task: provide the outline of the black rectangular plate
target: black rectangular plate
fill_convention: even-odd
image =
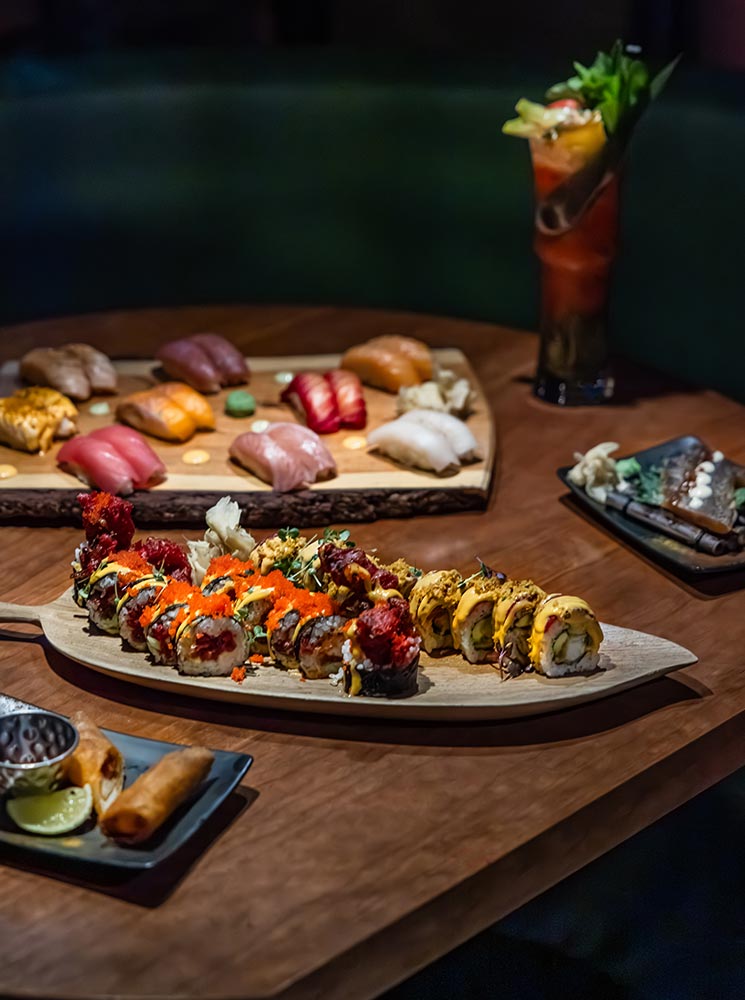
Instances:
[[[557,470],[558,476],[584,507],[592,512],[600,521],[626,539],[634,543],[652,557],[666,562],[690,574],[710,574],[745,569],[745,551],[715,556],[698,551],[643,524],[626,517],[618,511],[606,507],[588,496],[583,488],[571,482],[567,477],[572,466],[565,466]],[[657,465],[689,444],[700,439],[690,435],[673,439],[643,451],[635,452],[634,455],[643,467]]]
[[[85,827],[83,831],[56,837],[28,834],[15,827],[0,802],[0,845],[5,844],[45,857],[61,858],[119,869],[141,870],[153,868],[171,855],[197,832],[237,785],[254,760],[250,755],[215,750],[212,768],[203,783],[148,842],[138,847],[122,846],[105,837],[97,826]],[[143,738],[108,730],[103,730],[120,751],[125,759],[125,787],[166,754],[182,747],[175,744]]]

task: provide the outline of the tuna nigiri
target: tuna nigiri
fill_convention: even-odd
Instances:
[[[415,422],[399,418],[377,428],[368,435],[368,442],[372,449],[380,451],[402,464],[434,471],[439,474],[453,473],[460,467],[457,454],[445,436],[438,432]]]
[[[120,425],[112,425],[95,430],[88,435],[89,438],[104,441],[113,446],[132,468],[134,475],[134,486],[138,489],[145,489],[163,480],[166,475],[166,468],[163,462],[146,441],[141,434],[131,428]]]
[[[127,495],[133,492],[136,474],[133,468],[123,455],[109,442],[88,436],[78,436],[64,443],[57,455],[59,465],[89,485],[115,495]]]
[[[367,422],[367,416],[363,390],[359,376],[350,370],[336,369],[326,373],[324,377],[333,391],[338,409],[341,427],[352,429],[360,429],[365,427]]]
[[[249,369],[244,356],[232,343],[223,337],[213,333],[201,333],[193,336],[189,339],[203,349],[217,369],[223,386],[242,384],[249,381],[250,375]]]
[[[281,395],[281,399],[295,408],[305,419],[308,427],[316,433],[323,434],[336,432],[340,426],[340,418],[335,396],[331,386],[322,375],[316,372],[303,372],[294,376]]]
[[[220,386],[220,372],[205,350],[191,339],[178,339],[165,344],[157,351],[155,356],[170,377],[184,381],[200,392],[211,393],[219,392]]]

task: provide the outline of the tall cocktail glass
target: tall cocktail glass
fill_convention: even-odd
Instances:
[[[582,183],[582,172],[600,153],[606,139],[601,121],[591,121],[578,128],[530,140],[536,202],[535,251],[541,262],[540,348],[534,390],[539,398],[562,405],[590,404],[610,399],[614,390],[608,362],[608,310],[611,273],[617,247],[619,204],[619,177],[617,173],[609,173],[598,186],[581,212],[563,225],[557,225],[546,199],[564,190],[570,198],[573,182]]]

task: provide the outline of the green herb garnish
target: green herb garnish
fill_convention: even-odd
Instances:
[[[346,529],[338,531],[329,527],[324,530],[323,541],[325,543],[330,542],[343,544],[347,547],[354,547],[354,542],[350,540],[350,531]]]
[[[299,529],[295,527],[287,527],[285,528],[280,528],[277,533],[278,538],[282,541],[286,541],[292,539],[296,539],[299,535]]]
[[[616,461],[616,469],[620,477],[627,482],[634,497],[638,501],[653,506],[659,506],[662,502],[663,498],[661,478],[662,470],[660,466],[642,466],[635,457]]]
[[[734,492],[734,502],[735,506],[738,510],[745,509],[745,487],[740,487],[742,488],[737,488]]]
[[[578,62],[573,63],[576,75],[549,88],[545,98],[549,102],[571,98],[578,100],[583,107],[599,110],[606,132],[609,136],[620,134],[626,139],[649,104],[663,89],[679,60],[679,56],[660,71],[656,76],[652,77],[646,64],[637,57],[641,50],[635,46],[625,46],[618,39],[609,52],[598,52],[593,64],[587,67]]]

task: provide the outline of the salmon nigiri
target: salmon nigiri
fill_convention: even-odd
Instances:
[[[433,364],[431,352],[427,344],[417,339],[400,335],[382,335],[369,340],[366,346],[371,347],[388,349],[408,359],[413,365],[421,381],[431,380],[433,375]]]
[[[195,421],[182,407],[162,394],[153,393],[150,389],[134,393],[120,401],[116,411],[117,419],[142,432],[167,441],[185,442],[194,435],[197,429]]]
[[[172,401],[192,417],[196,425],[197,430],[214,430],[216,426],[215,414],[210,404],[203,395],[184,383],[176,382],[169,382],[156,387],[156,391]]]

